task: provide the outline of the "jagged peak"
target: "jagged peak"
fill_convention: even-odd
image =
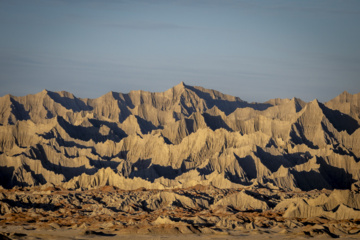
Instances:
[[[334,102],[338,102],[342,103],[351,102],[351,103],[356,105],[360,105],[360,93],[352,94],[346,91],[344,91],[339,95],[327,102],[328,103]]]
[[[345,91],[342,92],[339,96],[343,95],[348,96],[349,95],[353,95],[351,94],[345,90]]]
[[[291,100],[302,104],[306,104],[307,103],[302,100],[302,99],[295,97],[294,96]]]
[[[186,86],[184,82],[182,80],[178,85],[174,86],[177,87],[186,88]]]
[[[314,99],[314,100],[309,103],[319,105],[319,102],[317,98]]]
[[[45,89],[44,89],[40,92],[46,94],[50,91],[49,90]]]
[[[111,91],[110,91],[105,94],[99,97],[98,99],[101,99],[106,101],[107,100],[117,100],[121,94],[117,92]]]
[[[187,87],[187,85],[185,85],[185,84],[183,81],[173,87],[166,91],[165,92],[165,93],[169,93],[170,92],[175,95],[183,92]]]
[[[275,106],[276,105],[281,105],[285,103],[287,103],[293,99],[284,98],[286,99],[280,98],[273,98],[275,99],[271,99],[265,102],[266,103],[268,103]]]
[[[81,99],[69,99],[60,96],[69,96],[65,91],[55,94],[47,90],[42,91],[50,96],[32,96],[25,98],[15,98],[12,113],[6,101],[1,110],[4,116],[0,123],[4,125],[19,122],[15,130],[9,129],[10,142],[19,141],[19,146],[30,147],[35,146],[31,138],[35,139],[39,152],[42,145],[47,156],[54,160],[58,172],[64,167],[72,167],[74,162],[78,166],[72,177],[85,173],[94,173],[87,169],[83,170],[82,165],[92,163],[95,157],[101,161],[94,169],[108,165],[115,171],[132,171],[126,167],[108,159],[123,159],[130,165],[140,160],[144,164],[137,174],[141,177],[147,168],[156,174],[155,179],[177,173],[178,169],[193,170],[199,174],[206,175],[212,171],[220,175],[229,169],[229,177],[235,182],[249,182],[258,177],[269,176],[271,171],[278,171],[278,178],[285,176],[285,180],[292,186],[296,186],[296,181],[305,174],[303,168],[294,169],[282,164],[291,159],[299,163],[308,159],[301,155],[309,149],[312,155],[316,154],[324,158],[333,152],[330,148],[323,151],[324,147],[338,143],[340,147],[336,148],[331,156],[336,158],[346,154],[346,159],[353,159],[350,154],[358,157],[357,135],[349,136],[359,127],[349,117],[328,109],[316,99],[306,104],[298,98],[273,100],[284,106],[271,108],[270,104],[262,106],[241,103],[214,90],[188,86],[182,82],[167,93],[156,93],[137,91],[133,95],[118,93],[112,91],[95,101],[85,102]],[[306,108],[294,115],[294,107],[298,104],[305,104]],[[296,145],[297,149],[287,152],[288,143]],[[35,120],[30,127],[24,126],[24,120]],[[9,145],[3,152],[12,154],[19,149],[11,150]],[[167,94],[172,97],[171,91],[179,93],[173,98],[167,99]],[[264,150],[260,156],[257,151],[257,145]],[[305,170],[317,170],[311,164]],[[79,158],[79,161],[70,161],[70,157]],[[69,156],[57,158],[62,152]],[[27,160],[24,154],[24,160],[32,164],[32,159]],[[269,108],[268,112],[255,110]],[[169,169],[171,173],[160,176]],[[56,148],[52,149],[52,143],[56,143]],[[37,153],[38,158],[46,157]],[[27,130],[36,131],[36,135]],[[340,132],[346,130],[349,135]],[[37,139],[44,136],[44,141]],[[311,150],[319,147],[320,151]],[[49,177],[45,181],[53,181]],[[343,169],[351,171],[350,167]],[[57,129],[59,133],[52,133]],[[294,173],[294,179],[290,179]]]
[[[43,98],[47,96],[48,96],[49,92],[52,92],[46,89],[41,90],[43,91],[33,94],[29,94],[25,96],[24,97],[26,98],[30,96],[34,96],[38,97]]]
[[[117,94],[119,93],[112,91],[110,91],[105,94],[101,96],[108,96],[112,97],[116,94]]]
[[[54,99],[55,98],[61,97],[62,98],[66,98],[73,99],[78,98],[72,93],[67,91],[61,90],[63,91],[52,91],[45,89],[44,89],[38,94],[45,96],[49,96],[49,97]]]
[[[309,106],[313,108],[319,109],[321,110],[322,108],[321,107],[322,103],[317,100],[319,99],[314,99],[314,100],[306,104]]]
[[[216,115],[225,116],[227,115],[215,105],[211,108],[206,110],[206,114],[207,112],[208,114],[216,116]]]
[[[318,100],[316,99],[313,100],[313,101],[306,103],[306,104],[299,113],[300,115],[304,116],[305,113],[308,116],[316,117],[317,116],[324,115],[323,110]]]
[[[305,107],[306,109],[310,108],[313,109],[317,109],[321,111],[322,111],[321,108],[321,104],[323,104],[319,102],[318,99],[315,99],[311,101],[306,104]]]
[[[71,98],[69,99],[74,99],[77,97],[75,95],[69,92],[65,91],[58,91],[60,92],[55,92],[57,93],[62,97]]]
[[[11,94],[7,94],[5,95],[0,97],[0,99],[4,99],[9,100],[13,97]]]
[[[359,125],[356,120],[349,116],[338,111],[331,109],[316,99],[307,104],[300,113],[300,115],[304,116],[308,123],[314,124],[320,122],[320,121],[326,125],[330,123],[338,132],[345,131],[349,134],[351,134],[359,128]],[[330,130],[325,130],[328,131]]]
[[[307,103],[302,100],[298,98],[294,97],[291,100],[295,106],[296,112],[297,112],[301,111],[305,106],[306,104]]]
[[[245,103],[245,101],[244,101],[238,97],[233,96],[231,95],[225,94],[219,91],[212,89],[208,89],[200,86],[196,86],[190,87],[192,86],[187,86],[188,89],[194,92],[198,95],[203,95],[199,97],[201,97],[205,99],[206,100],[223,100],[233,102],[240,102]]]

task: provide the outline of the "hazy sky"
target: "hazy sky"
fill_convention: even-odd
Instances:
[[[110,91],[127,92],[140,89],[148,91],[162,92],[183,81],[189,85],[215,89],[227,94],[238,96],[244,100],[262,102],[275,97],[286,98],[299,97],[307,102],[316,98],[325,103],[345,90],[351,93],[360,93],[360,0],[354,0],[195,0],[40,0],[0,0],[0,97],[8,93],[18,96],[36,93],[44,89],[55,91],[66,90],[80,97],[96,98]]]

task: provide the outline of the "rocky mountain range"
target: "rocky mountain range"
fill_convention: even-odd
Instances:
[[[275,189],[287,191],[300,190],[305,191],[325,189],[353,189],[359,186],[360,172],[360,93],[352,95],[346,92],[323,104],[317,100],[305,102],[297,98],[287,99],[273,99],[263,103],[250,103],[233,96],[226,95],[214,90],[180,84],[166,91],[158,93],[135,91],[126,94],[115,92],[110,92],[96,99],[79,98],[68,92],[53,92],[45,90],[37,94],[20,97],[8,95],[0,97],[0,185],[5,188],[22,187],[48,184],[68,189],[88,189],[109,185],[125,190],[133,190],[142,187],[148,189],[171,189],[192,187],[199,184],[219,188],[240,188],[250,186],[265,186],[269,189]]]

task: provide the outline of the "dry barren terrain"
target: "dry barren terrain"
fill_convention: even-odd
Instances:
[[[298,98],[286,99],[272,99],[264,103],[250,103],[238,98],[200,87],[194,87],[181,83],[167,91],[158,93],[135,91],[126,94],[110,92],[96,99],[78,98],[69,92],[53,92],[46,90],[36,94],[19,97],[7,95],[0,98],[0,225],[3,238],[107,238],[144,236],[183,238],[183,234],[191,234],[201,239],[205,235],[228,240],[233,237],[253,238],[255,234],[272,238],[313,237],[339,237],[355,238],[359,236],[360,202],[359,191],[360,181],[360,94],[343,93],[326,103],[316,100],[305,102]]]
[[[359,238],[360,228],[360,211],[358,211],[360,203],[360,193],[347,190],[299,192],[285,192],[266,188],[240,189],[220,189],[212,187],[198,186],[185,189],[159,190],[150,190],[142,189],[127,191],[108,186],[97,189],[82,191],[71,191],[58,188],[42,187],[6,190],[0,190],[1,202],[0,232],[5,236],[16,238],[27,238],[36,237],[44,239],[48,236],[59,238],[79,239],[84,238],[117,238],[122,239],[127,236],[147,237],[182,238],[178,235],[205,236],[214,236],[214,239],[227,239],[257,235],[268,238],[274,237],[281,238],[323,237],[332,238],[344,237],[351,238]]]

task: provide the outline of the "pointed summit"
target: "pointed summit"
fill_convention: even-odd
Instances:
[[[329,101],[330,102],[335,102],[333,101],[340,102],[351,102],[355,96],[359,94],[354,94],[354,95],[346,91],[343,91],[342,93]]]
[[[346,91],[344,91],[339,95],[352,95],[350,93],[345,90]]]
[[[37,96],[44,97],[49,95],[50,91],[46,89],[44,89],[40,92],[35,94]]]
[[[305,114],[309,118],[313,120],[311,121],[317,122],[313,119],[317,118],[320,121],[324,113],[323,114],[322,105],[324,105],[317,100],[319,99],[314,99],[313,101],[309,102],[304,106],[303,111],[304,111],[303,115]]]
[[[346,91],[345,91],[341,93],[341,94],[327,102],[326,105],[330,107],[331,108],[339,107],[340,105],[349,104],[358,107],[360,107],[360,93],[354,94],[352,94]],[[345,111],[346,113],[350,113],[350,109],[346,109],[343,107],[345,106],[341,107],[341,111]],[[346,107],[349,108],[349,106]]]
[[[316,104],[317,104],[318,106],[319,102],[317,98],[314,99],[314,100],[309,103]]]
[[[178,90],[181,89],[185,89],[187,87],[183,81],[182,80],[179,84],[173,87],[174,88]]]
[[[296,112],[297,112],[301,111],[305,106],[306,104],[307,103],[302,100],[298,98],[294,97],[291,100],[292,103],[294,104]]]
[[[341,94],[334,98],[335,99],[337,99],[341,101],[342,102],[346,102],[351,101],[354,96],[356,96],[356,94],[354,94],[354,95],[345,90],[345,92],[344,90]]]
[[[167,94],[171,94],[169,95],[167,96],[169,97],[173,97],[178,95],[185,91],[185,90],[187,87],[183,81],[182,82],[166,91],[164,92]]]

